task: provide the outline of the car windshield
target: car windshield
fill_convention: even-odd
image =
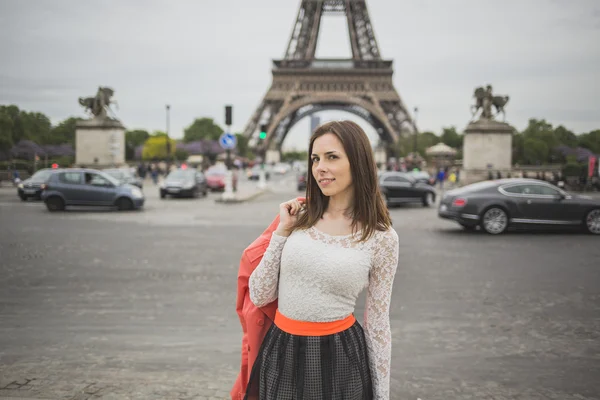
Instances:
[[[94,173],[96,173],[107,180],[112,184],[116,186],[122,185],[121,184],[121,182],[117,179],[107,173],[106,173],[103,171],[94,171]]]
[[[483,181],[481,182],[480,182],[468,185],[459,189],[458,190],[462,192],[470,192],[474,191],[483,190],[496,186],[497,186],[497,182],[491,181]]]
[[[426,172],[420,171],[416,171],[418,172],[411,172],[411,176],[418,179],[419,178],[429,178],[429,174]]]
[[[216,169],[218,170],[209,170],[204,174],[208,177],[215,176],[223,176],[227,173],[226,172],[225,170],[220,170]]]
[[[112,177],[113,177],[120,180],[125,178],[125,174],[120,170],[106,170],[102,172],[104,172]]]
[[[193,171],[187,170],[175,170],[170,173],[167,178],[169,180],[175,180],[190,179],[193,175]]]
[[[31,180],[36,181],[45,181],[49,178],[53,171],[51,170],[40,170],[31,176]]]

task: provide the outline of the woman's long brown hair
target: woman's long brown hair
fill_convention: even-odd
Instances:
[[[314,141],[318,138],[328,133],[336,135],[341,142],[348,157],[354,191],[353,208],[351,212],[352,221],[352,232],[357,233],[362,228],[360,241],[367,241],[376,230],[385,231],[391,227],[391,221],[388,210],[383,200],[378,183],[377,170],[372,148],[367,136],[359,125],[351,121],[331,121],[318,127],[311,137],[308,152],[309,158],[308,163],[307,184],[306,211],[300,214],[293,229],[307,229],[315,225],[322,217],[329,203],[329,197],[323,195],[312,173],[312,153]]]

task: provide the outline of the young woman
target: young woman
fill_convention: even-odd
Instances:
[[[330,400],[389,399],[391,340],[389,308],[394,277],[398,262],[398,236],[391,226],[391,221],[377,184],[377,172],[370,143],[364,131],[352,121],[334,121],[320,126],[311,137],[309,148],[309,169],[306,201],[293,199],[280,205],[280,222],[261,261],[249,278],[250,299],[259,308],[278,299],[278,310],[273,324],[265,336],[248,383],[246,399],[273,400],[326,399]],[[364,288],[368,288],[363,329],[353,316],[356,300]]]

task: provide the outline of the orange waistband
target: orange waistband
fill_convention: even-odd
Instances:
[[[352,314],[341,320],[329,322],[310,322],[293,320],[285,316],[277,310],[276,311],[274,322],[277,327],[287,333],[299,336],[325,336],[341,332],[351,327],[355,323],[356,319]]]

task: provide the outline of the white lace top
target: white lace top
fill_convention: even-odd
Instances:
[[[367,241],[360,243],[352,235],[332,236],[313,228],[295,231],[287,238],[274,233],[261,262],[250,276],[249,283],[250,299],[256,306],[261,307],[277,299],[279,311],[286,317],[300,321],[325,322],[340,320],[353,313],[357,298],[364,288],[368,287],[364,320],[364,327],[374,388],[375,400],[389,400],[391,348],[391,336],[389,310],[393,282],[398,262],[399,245],[396,230],[378,231]]]

